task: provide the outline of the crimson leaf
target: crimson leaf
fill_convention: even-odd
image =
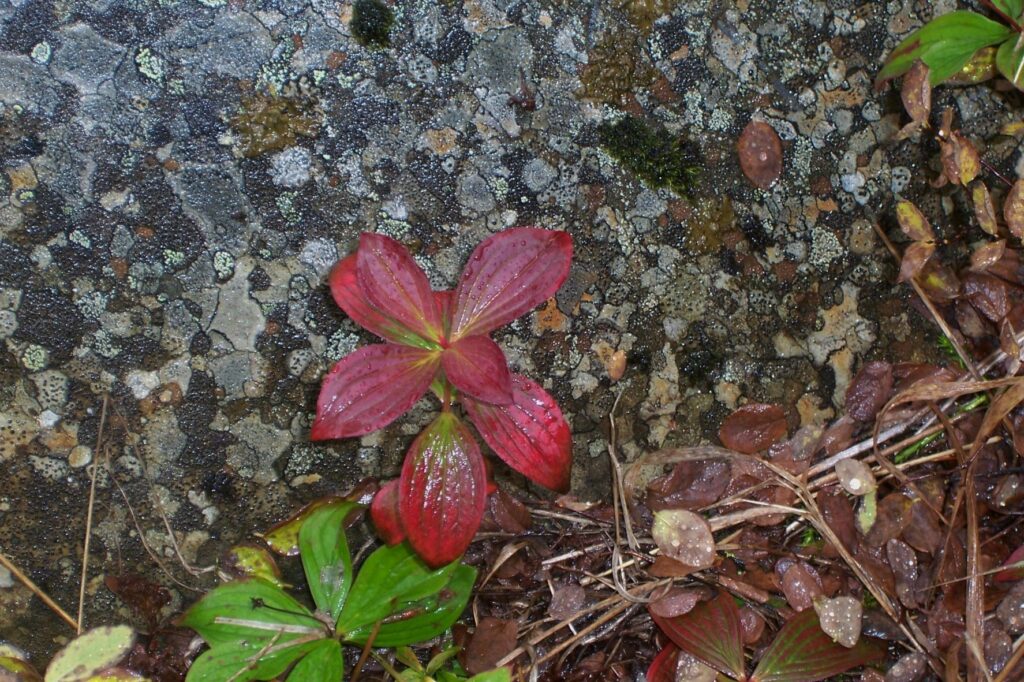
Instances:
[[[486,333],[512,321],[546,300],[557,291],[568,275],[572,254],[572,239],[566,232],[523,227],[503,231],[481,242],[473,252],[463,272],[454,296],[455,300],[451,326],[453,338]]]
[[[663,618],[651,611],[652,618],[662,631],[681,649],[714,669],[738,679],[745,679],[742,634],[739,610],[729,593],[721,592],[713,600],[702,602],[685,614],[671,618]]]
[[[652,662],[646,673],[646,678],[647,682],[676,682],[676,672],[680,650],[671,644],[662,649]]]
[[[418,348],[389,344],[379,344],[362,347],[339,361],[323,380],[317,404],[317,414],[310,434],[313,441],[363,435],[382,428],[408,410],[428,389],[440,363],[438,353]]]
[[[797,614],[784,625],[762,657],[751,677],[751,682],[814,682],[837,675],[855,667],[881,659],[885,652],[880,646],[862,637],[854,647],[848,648],[836,643],[821,629],[815,609],[805,609]]]
[[[426,276],[404,246],[392,238],[372,233],[362,233],[356,261],[357,283],[369,302],[382,313],[396,320],[420,336],[430,341],[439,342],[442,335],[442,322],[439,307]]]
[[[455,560],[465,551],[476,532],[483,516],[486,499],[486,476],[483,459],[478,446],[465,425],[452,412],[444,412],[422,431],[411,446],[406,456],[399,482],[399,510],[410,544],[429,566],[440,566]]]
[[[399,479],[393,479],[383,485],[374,497],[370,506],[370,513],[373,524],[379,536],[389,545],[396,545],[406,538],[404,528],[401,523],[398,506],[398,493]]]
[[[511,378],[506,359],[500,347],[489,337],[481,335],[475,335],[458,339],[443,351],[441,358],[442,365],[445,375],[452,385],[467,394],[484,402],[499,405],[507,405],[513,402]]]
[[[555,400],[536,383],[519,374],[512,374],[513,401],[510,405],[496,406],[465,398],[463,404],[470,419],[485,441],[504,462],[537,483],[555,491],[564,492],[568,490],[572,456],[572,446],[570,429]]]

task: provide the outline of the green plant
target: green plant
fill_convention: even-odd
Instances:
[[[508,668],[499,668],[469,677],[454,658],[461,648],[455,646],[449,646],[431,658],[426,665],[421,664],[413,651],[407,647],[398,647],[395,652],[395,658],[408,667],[398,672],[390,663],[378,656],[374,656],[385,670],[398,682],[509,682],[510,676]]]
[[[743,635],[739,611],[733,598],[724,592],[713,599],[700,603],[687,613],[669,618],[659,616],[652,611],[652,618],[673,643],[655,658],[647,672],[647,682],[667,682],[674,681],[680,651],[684,651],[705,665],[738,682],[815,682],[880,659],[884,656],[884,648],[862,638],[849,648],[836,643],[821,629],[816,611],[808,608],[790,618],[764,652],[753,672],[747,675],[743,651]]]
[[[916,60],[921,60],[930,70],[930,84],[934,85],[954,79],[964,82],[978,82],[999,73],[1018,88],[1024,88],[1024,30],[1020,22],[1024,8],[1023,0],[981,0],[981,3],[1001,19],[1001,23],[973,11],[956,11],[937,17],[909,35],[890,54],[876,80],[878,86],[909,71]]]
[[[573,240],[564,232],[522,227],[503,231],[481,242],[471,255],[454,291],[433,292],[426,276],[404,245],[386,236],[362,233],[358,250],[338,263],[329,277],[333,299],[354,321],[385,341],[360,348],[338,362],[323,380],[311,433],[312,440],[360,436],[385,427],[431,391],[441,403],[441,414],[419,434],[409,449],[399,478],[384,485],[373,501],[370,511],[379,532],[390,544],[406,539],[431,567],[446,564],[461,555],[472,540],[483,518],[487,484],[484,461],[477,441],[452,408],[458,401],[485,442],[505,463],[537,483],[558,491],[567,491],[572,460],[570,430],[555,400],[535,382],[510,370],[502,350],[488,335],[553,296],[569,274]]]
[[[699,160],[691,144],[683,138],[676,138],[652,127],[638,117],[628,115],[615,122],[605,122],[598,129],[599,140],[602,147],[614,158],[652,187],[666,187],[682,196],[689,196],[699,175]]]
[[[368,557],[355,575],[344,531],[344,521],[360,505],[337,500],[311,508],[298,530],[298,549],[316,611],[311,611],[273,582],[257,577],[232,581],[215,588],[185,613],[180,623],[197,631],[211,648],[195,660],[187,676],[188,681],[269,680],[288,672],[289,682],[340,680],[343,676],[342,643],[360,646],[396,647],[424,641],[443,633],[459,616],[467,603],[477,571],[456,562],[431,571],[406,544],[379,548]]]

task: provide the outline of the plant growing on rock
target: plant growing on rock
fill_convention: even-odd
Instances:
[[[571,431],[554,399],[532,380],[510,371],[501,348],[487,335],[550,298],[568,277],[573,245],[567,233],[524,227],[504,231],[481,242],[473,252],[454,291],[435,292],[405,246],[386,236],[363,233],[357,251],[337,263],[330,277],[330,289],[337,304],[356,322],[385,341],[361,348],[339,361],[323,380],[311,436],[315,440],[360,436],[382,428],[410,409],[429,390],[441,403],[441,414],[421,432],[410,447],[399,478],[384,485],[370,508],[379,532],[392,545],[406,538],[430,566],[441,566],[460,556],[473,538],[483,516],[488,484],[481,450],[465,422],[452,410],[458,401],[484,440],[503,461],[538,484],[561,492],[568,488],[571,462]]]

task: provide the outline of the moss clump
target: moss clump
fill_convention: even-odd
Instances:
[[[580,76],[583,87],[581,93],[582,98],[618,107],[624,107],[633,99],[634,90],[649,90],[656,80],[657,72],[644,58],[639,38],[634,31],[625,31],[614,34],[606,34],[595,46],[589,55],[587,64]]]
[[[356,0],[353,6],[350,28],[353,35],[360,44],[365,46],[385,48],[391,44],[389,36],[394,20],[394,14],[388,6],[379,0]]]
[[[278,151],[295,144],[299,136],[313,137],[317,134],[320,123],[319,108],[313,100],[305,97],[287,97],[271,94],[259,93],[252,96],[243,98],[240,111],[230,121],[232,127],[241,139],[242,152],[247,157],[252,158],[271,151]]]
[[[614,7],[626,14],[632,24],[646,33],[650,30],[657,19],[672,12],[680,0],[616,0]]]
[[[700,174],[700,159],[688,139],[674,137],[649,125],[638,117],[628,116],[614,123],[603,123],[598,130],[600,145],[612,156],[630,171],[638,176],[647,184],[656,188],[667,187],[681,196],[689,196]]]

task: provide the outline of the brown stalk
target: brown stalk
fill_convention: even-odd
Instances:
[[[48,607],[77,632],[78,624],[76,620],[72,617],[39,587],[25,574],[21,571],[0,551],[0,565],[3,565],[12,575],[26,586],[29,590],[43,601]]]
[[[100,455],[103,454],[105,464],[107,455],[103,438],[106,421],[109,398],[109,394],[104,394],[97,436],[95,444],[93,465],[91,469],[90,491],[88,500],[79,593],[76,632],[80,635],[83,629],[84,615],[85,594],[88,576],[88,568],[92,530],[92,523],[95,503],[97,471],[100,465]]]

